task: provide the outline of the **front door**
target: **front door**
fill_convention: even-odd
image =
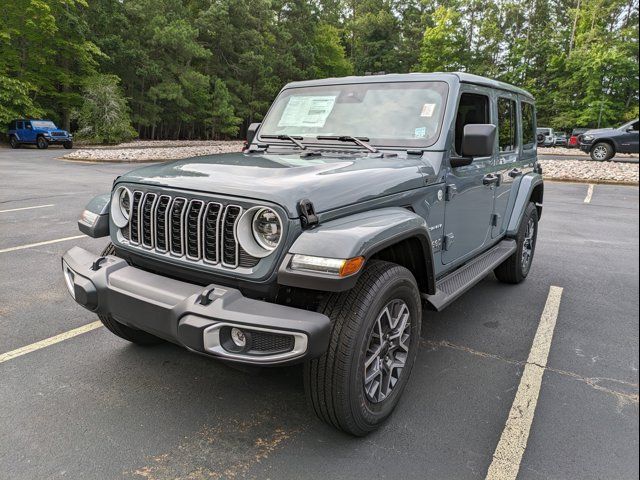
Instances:
[[[640,145],[639,144],[639,122],[635,121],[634,123],[629,126],[625,132],[624,132],[620,141],[620,153],[638,153]]]
[[[471,165],[449,169],[446,177],[446,195],[444,231],[445,235],[443,248],[442,263],[447,264],[456,261],[483,248],[490,241],[491,221],[494,200],[493,183],[488,183],[495,175],[494,156],[479,158],[475,158]],[[488,92],[479,87],[468,86],[460,95],[454,135],[453,156],[461,155],[462,134],[465,125],[492,123],[491,100]]]

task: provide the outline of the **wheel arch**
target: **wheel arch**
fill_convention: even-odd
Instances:
[[[512,237],[516,235],[522,218],[529,202],[535,202],[539,218],[541,217],[542,211],[542,202],[544,194],[544,183],[541,175],[537,173],[530,173],[522,177],[520,182],[507,228],[506,233],[507,237]]]
[[[430,237],[426,221],[415,213],[401,207],[391,207],[356,214],[327,222],[313,229],[304,231],[291,246],[278,271],[278,283],[282,285],[328,291],[343,291],[351,289],[355,285],[362,270],[356,274],[344,278],[313,272],[291,270],[290,265],[293,255],[298,254],[329,258],[347,259],[362,256],[367,262],[371,259],[380,259],[396,263],[407,268],[414,274],[421,292],[428,293],[435,291],[435,277],[433,256]]]

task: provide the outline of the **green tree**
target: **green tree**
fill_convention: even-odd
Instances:
[[[94,75],[87,79],[82,93],[83,103],[77,114],[77,119],[79,127],[78,135],[80,139],[89,141],[93,143],[116,143],[132,139],[136,136],[136,132],[132,127],[127,103],[119,84],[119,79],[115,75]]]

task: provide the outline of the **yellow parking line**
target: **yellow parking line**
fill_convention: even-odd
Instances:
[[[100,321],[96,321],[80,327],[79,327],[57,335],[8,352],[0,355],[0,364],[7,361],[32,352],[55,344],[74,337],[101,327],[102,323]]]
[[[0,210],[0,213],[5,213],[19,211],[25,210],[36,209],[55,206],[53,205],[55,204],[48,204],[44,205],[41,205],[28,207],[14,208],[15,209]]]
[[[593,184],[589,184],[587,194],[584,200],[585,205],[586,204],[589,204],[591,201],[593,194],[595,185]]]
[[[68,237],[58,239],[29,244],[3,249],[0,250],[0,253],[4,253],[30,248],[51,244],[86,237],[86,235],[80,235],[76,236]]]
[[[510,411],[509,415],[486,476],[486,480],[515,480],[517,476],[526,447],[537,404],[544,372],[546,365],[558,314],[563,288],[551,286],[548,296],[523,374]]]

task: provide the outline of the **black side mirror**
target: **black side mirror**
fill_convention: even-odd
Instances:
[[[495,147],[495,143],[497,130],[496,126],[492,124],[467,124],[464,128],[461,152],[464,157],[485,157],[493,155]]]
[[[247,146],[251,144],[261,124],[262,123],[251,123],[248,128],[247,130],[246,139]]]

